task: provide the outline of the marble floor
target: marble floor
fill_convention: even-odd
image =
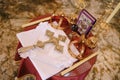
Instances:
[[[120,0],[0,0],[0,47],[0,80],[34,80],[32,76],[25,76],[20,79],[18,79],[16,78],[17,74],[17,71],[20,64],[19,63],[14,61],[15,51],[16,53],[16,47],[18,43],[18,39],[16,37],[16,33],[21,32],[22,30],[21,25],[28,22],[32,19],[39,16],[51,13],[60,14],[64,14],[69,17],[74,16],[76,16],[77,17],[80,11],[84,8],[90,12],[97,20],[97,21],[95,25],[92,30],[92,32],[98,39],[98,43],[97,43],[99,54],[97,58],[97,60],[95,64],[85,79],[86,80],[120,80],[120,9],[112,19],[109,24],[105,26],[101,25],[107,18],[114,9],[119,1]]]

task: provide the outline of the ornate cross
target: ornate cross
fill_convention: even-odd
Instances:
[[[19,49],[18,50],[19,53],[28,51],[29,50],[33,48],[38,47],[42,48],[46,45],[45,44],[49,43],[53,43],[55,45],[55,49],[61,52],[63,52],[63,46],[61,45],[59,45],[59,41],[61,41],[65,42],[66,38],[66,37],[62,35],[58,35],[58,37],[54,37],[54,32],[50,31],[51,30],[46,30],[46,34],[49,38],[50,39],[44,42],[40,41],[38,41],[36,45],[34,45],[26,47],[22,47]]]

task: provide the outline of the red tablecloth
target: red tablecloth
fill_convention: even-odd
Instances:
[[[84,79],[95,62],[96,61],[96,57],[93,58],[81,65],[77,68],[70,72],[70,75],[66,77],[60,75],[59,73],[55,75],[48,79],[49,80],[84,80]],[[36,76],[36,80],[41,80],[41,78],[39,74],[29,58],[23,59],[20,57],[18,53],[16,53],[15,58],[16,62],[17,60],[21,60],[20,68],[19,68],[17,77],[19,77],[17,78],[21,77],[26,74],[32,74]],[[86,50],[83,56],[84,57],[85,57],[93,53],[93,51],[86,47]],[[64,18],[62,25],[62,27],[66,27],[70,26],[70,25],[66,19]],[[35,25],[33,25],[25,28],[24,31],[25,31],[35,28],[37,24]],[[39,19],[49,16],[52,16],[50,15],[44,15],[46,16],[41,16],[33,20],[33,21]],[[59,18],[61,17],[57,16],[55,17],[51,20],[59,21]],[[17,49],[21,47],[21,45],[19,42]],[[66,28],[65,32],[68,33],[69,33],[69,30],[66,30],[69,28]],[[88,68],[88,64],[90,65]]]

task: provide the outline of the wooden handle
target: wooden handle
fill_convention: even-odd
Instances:
[[[50,17],[43,18],[39,20],[34,21],[26,24],[22,25],[22,28],[26,28],[25,27],[33,25],[39,23],[43,21],[46,21],[51,19],[51,15]]]
[[[61,72],[61,75],[64,75],[69,72],[76,68],[85,62],[94,57],[99,54],[97,53],[99,52],[96,52],[94,53],[82,60],[76,63],[72,66]]]

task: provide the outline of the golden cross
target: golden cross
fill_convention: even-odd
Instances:
[[[22,47],[18,49],[18,52],[21,53],[25,52],[33,48],[38,47],[42,48],[46,45],[45,44],[49,43],[53,43],[55,45],[55,49],[61,52],[63,52],[63,46],[61,45],[59,45],[59,41],[61,41],[65,42],[66,38],[66,37],[62,35],[58,35],[58,39],[57,37],[54,37],[54,32],[50,31],[51,30],[46,30],[46,34],[49,38],[50,39],[44,42],[40,41],[38,41],[36,45],[34,45],[26,47]]]

